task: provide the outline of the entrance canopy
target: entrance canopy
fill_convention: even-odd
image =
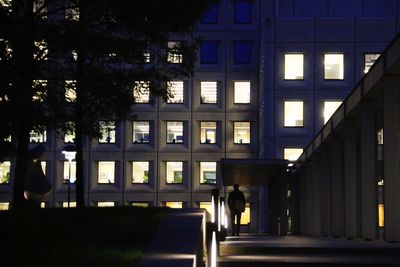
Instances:
[[[268,160],[264,159],[221,159],[221,171],[222,175],[223,185],[226,186],[237,184],[242,185],[264,185],[269,184],[272,179],[278,179],[287,172],[289,161],[280,159],[272,159]]]

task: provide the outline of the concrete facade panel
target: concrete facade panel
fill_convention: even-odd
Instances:
[[[397,31],[396,20],[395,18],[358,18],[356,21],[356,41],[365,42],[389,42],[393,37]]]
[[[275,31],[276,37],[276,42],[312,42],[314,39],[314,23],[313,19],[303,18],[290,19],[284,18],[280,18],[276,20],[276,27]]]
[[[315,20],[315,26],[316,31],[315,36],[315,41],[320,42],[354,42],[354,33],[355,23],[354,19],[350,18],[346,19],[342,18],[343,19],[333,18],[320,18]]]
[[[295,3],[295,16],[302,17],[308,17],[327,16],[328,14],[328,7],[327,0],[296,0]]]
[[[362,12],[362,4],[363,0],[354,0],[350,1],[346,0],[336,0],[332,1],[329,1],[329,15],[332,17],[346,17],[361,16]]]

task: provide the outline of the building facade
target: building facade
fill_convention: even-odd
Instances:
[[[329,118],[342,101],[400,29],[400,0],[375,1],[371,0],[346,1],[341,0],[222,0],[205,14],[193,37],[201,37],[198,62],[194,76],[181,81],[170,81],[173,98],[166,102],[160,99],[150,102],[145,94],[137,94],[134,112],[137,117],[135,121],[115,122],[103,121],[104,134],[102,139],[87,141],[85,145],[85,176],[86,200],[88,205],[120,205],[190,207],[210,207],[210,189],[220,186],[225,194],[232,189],[222,186],[219,161],[223,158],[252,159],[266,159],[283,158],[294,160],[302,153],[303,149]],[[69,167],[73,176],[75,165],[67,162],[61,152],[70,139],[57,137],[55,133],[49,131],[43,136],[32,136],[32,146],[41,142],[46,146],[43,167],[54,188],[44,204],[48,208],[66,205],[69,189],[74,200],[74,185],[69,183]],[[247,203],[245,215],[242,221],[245,230],[256,232],[260,230],[269,232],[268,218],[260,220],[261,201],[268,201],[268,187],[248,186],[244,188]],[[1,165],[0,201],[3,208],[7,208],[12,198],[13,165],[10,159]],[[182,59],[178,54],[168,58],[172,64],[178,64]],[[179,36],[171,36],[171,46],[180,41],[185,41]],[[138,86],[145,86],[145,81],[138,81]]]

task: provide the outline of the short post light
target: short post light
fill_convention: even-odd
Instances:
[[[68,145],[66,146],[65,146],[62,152],[62,153],[67,161],[68,160],[69,171],[68,174],[68,208],[70,208],[70,195],[71,177],[71,172],[72,162],[75,158],[76,154],[76,149],[75,145]]]

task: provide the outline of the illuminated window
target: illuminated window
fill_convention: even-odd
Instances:
[[[67,161],[64,161],[63,164],[63,183],[66,184],[70,181],[71,184],[75,183],[76,179],[76,162],[74,161],[71,162],[71,164]],[[70,171],[70,167],[71,165],[71,170]]]
[[[200,60],[201,64],[217,64],[218,62],[218,42],[216,41],[204,41],[201,43],[200,52]]]
[[[46,130],[32,130],[30,133],[30,143],[46,143],[47,139],[47,135]]]
[[[48,46],[46,41],[45,40],[41,40],[39,41],[35,41],[34,44],[35,48],[34,53],[33,55],[35,60],[47,60],[48,52]]]
[[[250,122],[234,122],[234,143],[237,144],[250,144]]]
[[[99,143],[115,143],[116,141],[116,132],[115,121],[100,121],[99,123],[101,136],[99,139]]]
[[[132,202],[130,203],[132,207],[135,207],[146,208],[150,206],[149,203],[150,202]]]
[[[165,202],[165,207],[171,208],[180,209],[183,207],[183,202]]]
[[[250,214],[251,210],[251,208],[250,203],[246,203],[245,207],[245,211],[242,213],[240,223],[242,225],[246,225],[250,224],[251,218]]]
[[[0,202],[0,210],[9,210],[9,207],[10,203],[8,202]]]
[[[34,93],[33,97],[32,95],[32,100],[37,102],[41,102],[45,100],[47,95],[47,80],[33,80],[32,86]]]
[[[33,3],[33,14],[36,16],[40,16],[40,19],[46,19],[47,17],[47,7],[45,1],[46,0],[34,0]]]
[[[303,152],[303,149],[301,148],[284,148],[284,159],[291,161],[296,161],[300,156]]]
[[[168,63],[179,64],[183,62],[183,56],[181,50],[181,42],[175,41],[169,41],[168,44],[168,48],[167,61]]]
[[[329,80],[343,80],[344,78],[344,54],[325,54],[324,57],[324,79]]]
[[[66,102],[75,102],[76,100],[76,80],[66,80],[65,83],[65,96]]]
[[[0,184],[6,184],[10,183],[10,174],[11,162],[9,161],[5,161],[1,163],[0,164]]]
[[[133,143],[141,144],[148,143],[149,143],[150,126],[150,122],[148,121],[133,121]]]
[[[8,40],[2,39],[0,37],[0,61],[4,60],[8,60],[12,58],[12,50],[10,42]]]
[[[200,183],[203,184],[216,184],[216,179],[217,163],[215,162],[200,162]]]
[[[6,8],[10,8],[12,4],[12,0],[0,0],[0,6]]]
[[[115,161],[99,161],[98,164],[98,183],[101,184],[114,184],[115,182]]]
[[[218,7],[216,4],[212,4],[208,10],[204,13],[202,18],[201,21],[202,24],[217,24],[218,22]]]
[[[239,24],[250,24],[251,22],[251,2],[248,0],[238,0],[234,1],[234,23]]]
[[[167,143],[172,144],[179,144],[183,143],[183,122],[181,121],[168,121],[167,124]]]
[[[377,53],[373,54],[365,54],[364,57],[364,73],[368,73],[369,70],[372,66],[377,60],[381,54]]]
[[[167,103],[183,103],[184,101],[184,85],[183,81],[172,81],[168,82],[168,87],[170,95],[167,100]]]
[[[172,162],[168,161],[166,165],[166,183],[169,184],[182,184],[183,182],[183,162]]]
[[[66,122],[65,130],[66,132],[64,134],[64,143],[74,143],[75,139],[74,122]]]
[[[76,3],[75,4],[73,0],[66,0],[65,16],[66,20],[75,21],[79,21],[79,17],[80,13],[79,12],[79,8]]]
[[[324,125],[334,113],[341,104],[343,102],[339,101],[324,101],[324,109],[323,113],[324,119]]]
[[[103,201],[95,203],[97,204],[97,207],[113,207],[115,206],[115,202]]]
[[[69,207],[72,208],[76,208],[77,206],[76,202],[69,202]],[[64,208],[68,208],[68,202],[62,202],[62,207]]]
[[[206,219],[207,217],[206,221],[211,221],[212,208],[211,203],[212,202],[200,202],[199,204],[199,208],[207,210],[206,211]]]
[[[133,92],[134,98],[134,102],[137,103],[149,103],[150,99],[149,81],[135,81],[134,91]]]
[[[234,64],[250,64],[251,62],[252,43],[249,41],[235,41],[234,43],[233,41],[234,55]]]
[[[200,143],[203,144],[215,144],[216,142],[217,126],[217,122],[200,122]]]
[[[237,104],[249,104],[250,102],[250,81],[241,81],[239,82],[234,82],[234,103]]]
[[[41,202],[40,205],[41,208],[46,208],[46,202]]]
[[[137,161],[133,161],[132,164],[132,183],[135,184],[147,184],[149,181],[149,163],[148,161],[142,162]]]
[[[217,82],[213,81],[215,82],[202,82],[200,83],[201,87],[201,103],[204,104],[216,104],[217,102]]]
[[[284,126],[287,127],[302,127],[304,126],[303,119],[303,101],[284,101]]]
[[[285,80],[302,80],[304,77],[304,55],[302,54],[285,54],[285,72],[284,76]]]
[[[378,222],[379,227],[384,227],[384,204],[378,204]]]

